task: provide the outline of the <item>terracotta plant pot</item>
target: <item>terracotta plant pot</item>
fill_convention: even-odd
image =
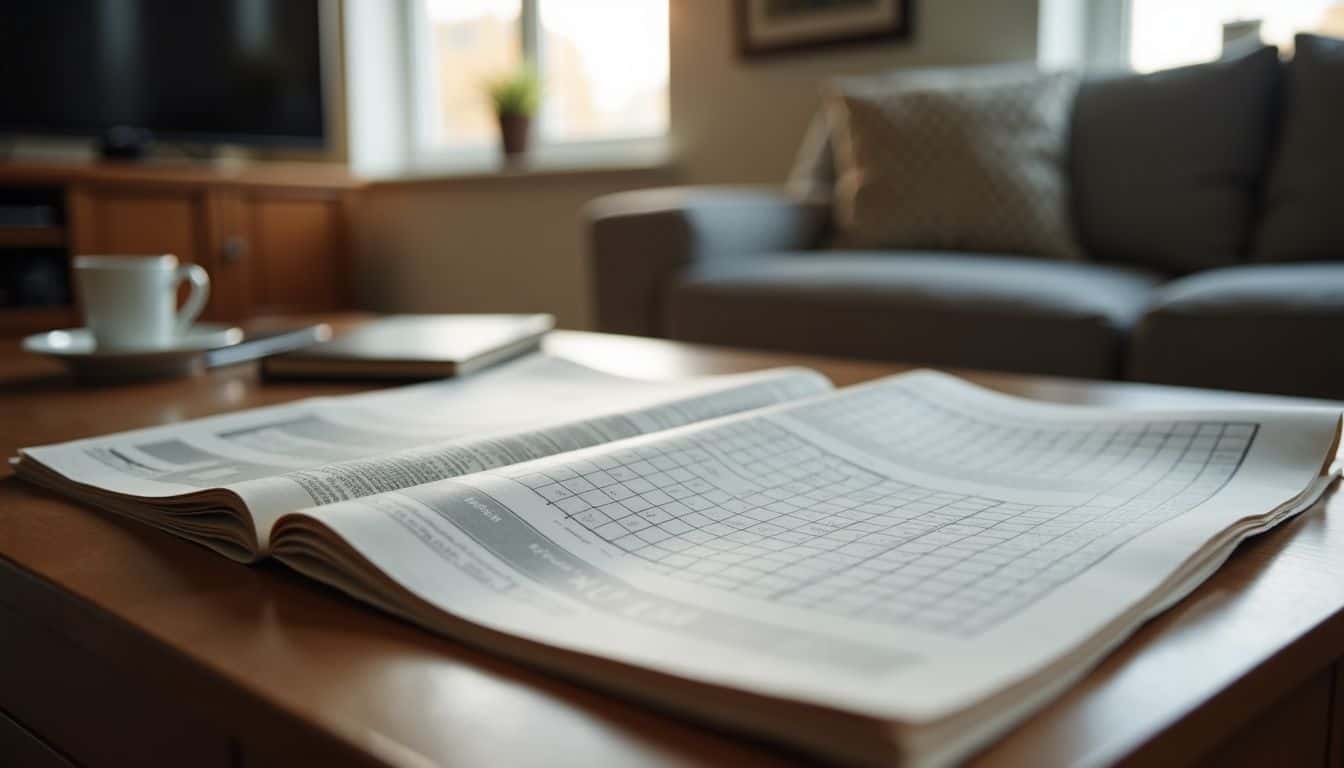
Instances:
[[[531,116],[515,113],[500,113],[498,116],[504,156],[512,158],[527,152],[531,120]]]

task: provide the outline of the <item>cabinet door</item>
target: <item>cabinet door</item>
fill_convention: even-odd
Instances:
[[[235,306],[223,306],[216,297],[231,294],[226,275],[221,275],[211,255],[207,224],[210,220],[210,211],[204,191],[194,188],[128,188],[119,186],[114,188],[93,187],[73,190],[70,198],[73,220],[73,254],[155,255],[167,253],[175,255],[181,263],[199,263],[210,273],[212,297],[201,317],[208,320],[238,320],[241,314]],[[190,289],[183,285],[178,301],[184,301]]]
[[[202,317],[207,320],[238,322],[260,314],[332,311],[347,308],[349,194],[324,190],[286,189],[278,190],[229,185],[193,187],[81,187],[71,191],[73,254],[175,254],[181,262],[204,265],[211,277],[211,298]]]
[[[202,196],[190,190],[150,190],[93,188],[83,191],[75,205],[75,254],[149,255],[171,253],[184,263],[197,263],[204,250],[204,221],[205,213]]]
[[[211,190],[207,202],[208,251],[202,262],[211,275],[212,291],[207,315],[212,319],[242,322],[252,316],[251,275],[253,252],[251,230],[251,207],[244,193],[234,190]]]
[[[331,195],[306,196],[298,194],[281,195],[273,193],[252,197],[251,286],[252,310],[258,313],[277,313],[327,311],[344,308],[346,304],[347,256],[346,218],[342,198]]]

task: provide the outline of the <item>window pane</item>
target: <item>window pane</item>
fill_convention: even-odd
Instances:
[[[1216,59],[1222,51],[1225,25],[1234,22],[1251,22],[1250,29],[1258,20],[1260,37],[1266,42],[1277,45],[1283,50],[1291,50],[1293,35],[1299,31],[1317,31],[1329,34],[1344,34],[1344,3],[1339,0],[1180,0],[1131,0],[1131,63],[1137,71],[1149,71]]]
[[[424,0],[430,35],[430,65],[434,70],[436,109],[431,111],[430,143],[441,146],[490,145],[496,142],[498,129],[487,92],[488,82],[516,69],[522,61],[520,28],[521,0]]]
[[[540,23],[541,67],[545,87],[540,125],[543,140],[555,142],[582,141],[660,136],[666,132],[668,120],[668,0],[540,0]]]

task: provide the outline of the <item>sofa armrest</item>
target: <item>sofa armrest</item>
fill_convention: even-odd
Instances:
[[[734,258],[773,251],[810,249],[819,245],[829,222],[829,205],[822,201],[803,201],[778,189],[749,187],[674,187],[613,194],[593,200],[585,209],[595,298],[596,329],[606,332],[651,336],[660,334],[660,295],[673,271],[692,262]]]

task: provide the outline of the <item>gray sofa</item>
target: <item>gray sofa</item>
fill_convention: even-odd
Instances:
[[[1344,349],[1336,338],[1344,328],[1344,73],[1344,41],[1302,36],[1293,62],[1281,64],[1272,48],[1229,60],[1145,76],[1126,75],[1086,80],[1075,101],[1068,162],[1075,228],[1088,259],[1068,262],[1011,254],[837,250],[828,248],[833,170],[820,121],[788,190],[749,188],[672,188],[625,193],[597,199],[587,208],[597,327],[604,331],[736,346],[975,368],[1344,398]]]

